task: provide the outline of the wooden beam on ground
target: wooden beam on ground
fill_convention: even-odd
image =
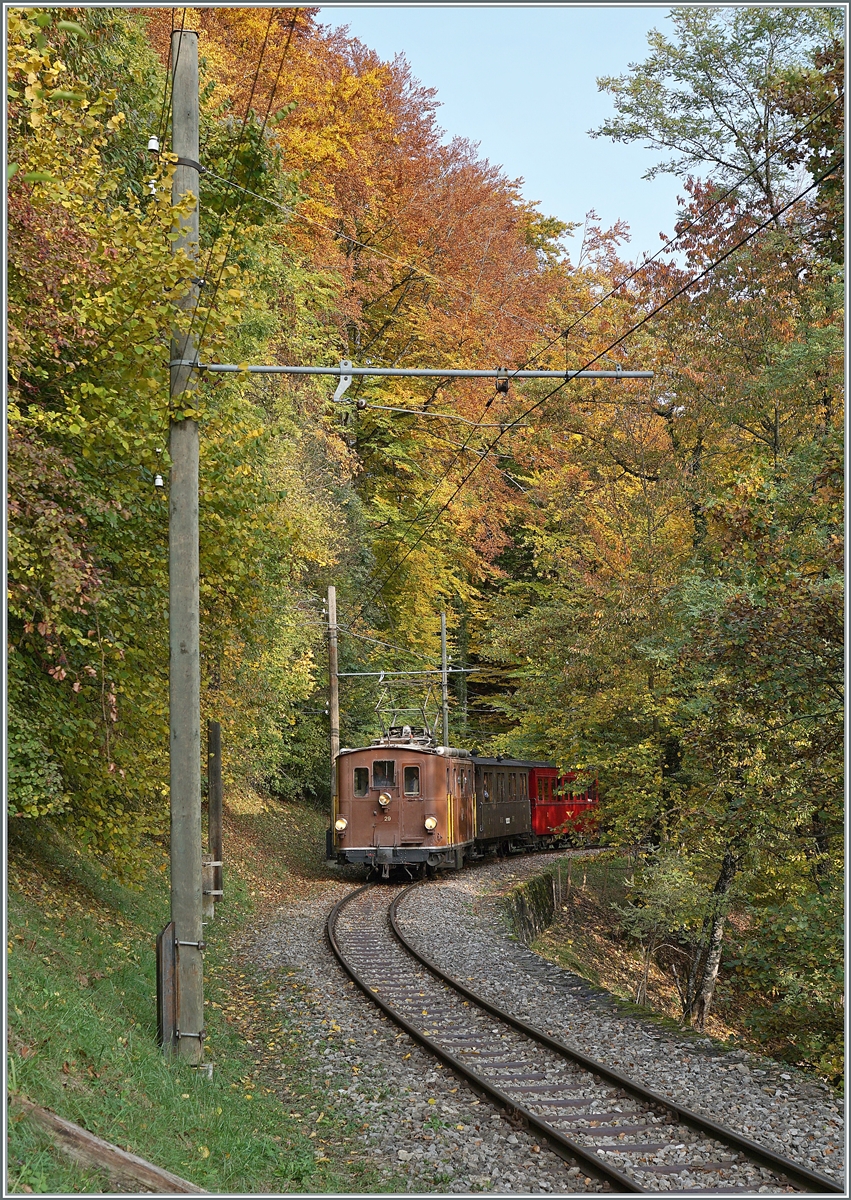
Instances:
[[[12,1094],[11,1104],[47,1132],[58,1149],[83,1167],[100,1169],[108,1173],[112,1181],[132,1186],[135,1192],[141,1188],[159,1194],[183,1193],[184,1194],[210,1194],[200,1187],[113,1145],[97,1137],[81,1127],[60,1117],[20,1096]]]

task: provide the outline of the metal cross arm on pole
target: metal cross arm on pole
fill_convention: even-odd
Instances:
[[[170,362],[171,367],[193,367],[203,372],[264,375],[283,374],[307,376],[403,378],[494,379],[572,379],[576,378],[597,379],[653,379],[655,372],[620,369],[604,370],[568,370],[564,371],[546,370],[474,369],[355,367],[345,363],[337,366],[302,366],[205,363],[181,359]]]
[[[402,676],[440,676],[444,673],[439,670],[405,671],[375,671],[353,672],[338,672],[338,677],[348,677],[371,676],[379,677]],[[481,668],[448,668],[445,674],[462,673],[474,673]]]

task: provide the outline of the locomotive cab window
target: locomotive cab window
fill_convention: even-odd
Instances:
[[[373,786],[377,788],[382,787],[394,787],[396,782],[395,777],[395,760],[375,760],[373,763]]]
[[[356,767],[354,770],[354,795],[358,797],[363,797],[368,795],[369,785],[369,772],[367,767]]]
[[[404,766],[404,792],[406,796],[415,796],[420,794],[420,770],[419,766]]]

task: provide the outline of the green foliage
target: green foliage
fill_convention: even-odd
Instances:
[[[22,744],[20,806],[32,815],[59,806],[93,853],[108,855],[114,868],[132,872],[138,837],[167,828],[168,513],[166,497],[152,486],[155,473],[168,477],[168,347],[172,330],[187,321],[179,305],[192,269],[184,254],[172,254],[173,225],[184,209],[169,202],[172,162],[166,153],[153,165],[139,142],[138,128],[152,130],[159,115],[149,109],[166,84],[136,15],[95,9],[81,17],[89,37],[58,27],[53,12],[21,11],[10,22],[11,142],[19,169],[9,184],[10,446],[9,631],[17,666],[10,678],[10,700],[24,714],[30,692],[39,693],[38,731]],[[294,706],[314,690],[314,631],[299,626],[300,594],[310,574],[330,563],[350,536],[338,497],[347,487],[336,440],[323,428],[322,399],[314,388],[294,396],[241,381],[210,379],[185,399],[181,415],[201,419],[201,581],[205,709],[225,725],[226,760],[238,776],[250,762],[254,779],[273,782],[287,752],[284,738]],[[208,358],[259,359],[285,333],[292,355],[321,356],[337,330],[331,311],[338,281],[285,248],[269,207],[221,191],[201,249],[210,286],[202,292],[195,324]],[[279,156],[253,119],[240,140],[233,122],[216,112],[204,115],[212,165],[265,195],[294,196]]]
[[[222,722],[228,783],[250,779],[287,798],[327,796],[324,693],[325,651],[316,602],[330,581],[338,586],[343,669],[435,664],[441,609],[448,609],[451,653],[484,669],[457,694],[466,737],[489,749],[549,758],[600,783],[605,838],[655,848],[628,920],[670,928],[699,956],[734,876],[737,902],[777,904],[778,879],[805,908],[813,878],[838,872],[841,853],[843,288],[840,274],[841,182],[838,174],[721,264],[628,343],[631,360],[655,369],[654,382],[607,391],[580,380],[550,396],[534,382],[494,394],[471,384],[355,382],[356,407],[331,406],[327,383],[206,375],[169,411],[167,363],[172,332],[187,332],[186,279],[204,276],[193,326],[203,361],[522,363],[536,351],[540,329],[570,330],[569,354],[592,357],[686,280],[680,267],[654,264],[600,306],[595,302],[626,272],[617,250],[624,231],[587,223],[576,267],[562,248],[573,226],[541,214],[463,142],[442,145],[429,92],[361,47],[329,41],[305,9],[277,112],[266,122],[251,110],[241,56],[259,49],[267,23],[252,10],[197,10],[209,57],[203,66],[200,260],[172,253],[176,223],[194,201],[170,202],[173,155],[147,156],[147,134],[166,136],[166,78],[150,39],[168,35],[161,15],[118,9],[9,10],[9,588],[11,812],[67,822],[92,853],[129,872],[140,839],[165,835],[167,820],[168,504],[153,477],[169,473],[169,420],[197,419],[201,432],[202,715]],[[823,110],[842,84],[837,15],[830,9],[690,9],[673,12],[674,37],[652,34],[649,61],[605,82],[617,110],[600,135],[647,140],[670,156],[658,168],[690,174],[681,248],[690,271],[702,270],[787,199],[795,171],[825,168],[843,139],[839,107]],[[378,731],[375,686],[344,684],[343,739],[354,743]],[[392,685],[383,700],[399,711],[425,697]],[[751,181],[721,203],[720,191],[751,169]],[[558,339],[540,365],[564,365]],[[504,429],[536,399],[535,419]]]
[[[10,816],[33,818],[63,812],[67,805],[67,797],[60,769],[39,731],[42,727],[38,708],[30,704],[24,713],[19,706],[18,697],[11,695],[7,710],[6,724],[8,811]]]
[[[664,939],[686,939],[693,936],[700,926],[706,903],[706,881],[696,877],[688,856],[675,853],[669,848],[659,853],[645,858],[634,872],[632,879],[626,881],[629,897],[627,904],[614,906],[619,915],[622,927],[628,935],[647,945],[651,951],[656,951]]]
[[[844,1013],[844,935],[843,890],[835,878],[827,878],[820,888],[791,902],[748,908],[746,929],[731,936],[725,959],[727,995],[748,1005],[746,1023],[756,1037],[787,1061],[811,1067],[837,1083],[843,1077]]]
[[[787,162],[774,151],[787,140],[795,124],[789,111],[779,104],[773,86],[778,76],[800,61],[802,52],[828,37],[842,19],[837,10],[815,7],[793,9],[782,7],[726,9],[683,7],[669,13],[676,35],[670,39],[654,29],[648,36],[651,54],[643,64],[631,64],[629,75],[599,78],[598,87],[614,96],[617,114],[591,134],[625,142],[644,140],[651,147],[673,155],[646,172],[649,179],[664,170],[683,176],[693,170],[708,171],[727,186],[742,176],[754,174],[741,190],[740,197],[757,197],[775,211],[790,180]]]

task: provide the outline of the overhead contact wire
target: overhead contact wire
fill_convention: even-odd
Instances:
[[[606,354],[658,315],[670,304],[694,286],[719,266],[736,251],[746,244],[812,191],[844,161],[844,155],[840,157],[810,185],[769,218],[754,229],[701,272],[679,288],[659,305],[587,362],[580,370],[587,370]],[[362,602],[359,611],[383,590],[389,580],[413,552],[440,517],[450,506],[463,487],[485,459],[484,455],[476,461],[457,486],[454,492],[434,516],[429,524],[373,592]],[[493,439],[487,448],[489,453],[509,430],[539,408],[565,387],[572,380],[566,379],[528,408]]]

